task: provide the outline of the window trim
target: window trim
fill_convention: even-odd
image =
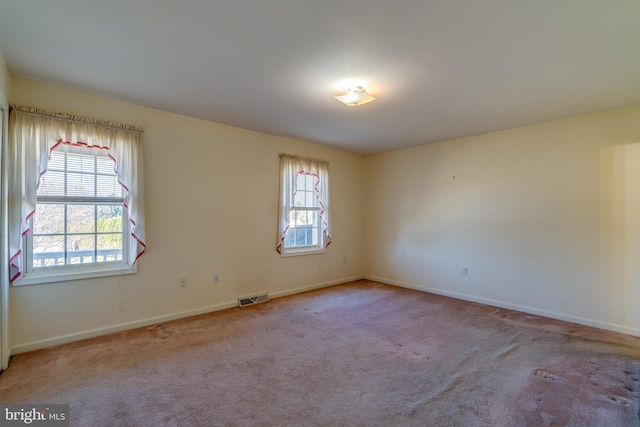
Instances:
[[[127,243],[130,249],[129,257],[126,261],[126,272],[134,272],[133,267],[146,249],[144,203],[144,178],[143,149],[141,141],[142,128],[133,126],[60,113],[55,113],[31,107],[24,107],[12,105],[9,112],[8,172],[12,177],[12,184],[9,189],[8,198],[13,201],[8,208],[7,223],[9,256],[8,261],[9,284],[17,284],[24,277],[24,236],[29,230],[29,220],[35,209],[39,176],[47,170],[49,153],[59,144],[77,145],[107,150],[116,163],[118,182],[126,189],[125,202],[129,217]]]
[[[48,271],[44,275],[43,272],[26,272],[19,278],[12,283],[12,286],[34,285],[39,284],[62,282],[122,275],[133,274],[137,273],[137,263],[132,266],[123,267],[123,264],[118,263],[117,266],[111,266],[107,269],[107,265],[100,266],[104,268],[99,268],[85,269],[88,267],[74,266],[65,267],[65,271],[56,270],[56,274]],[[91,267],[97,267],[94,263]]]
[[[22,265],[24,266],[24,274],[12,284],[16,286],[59,282],[137,273],[137,265],[132,266],[128,264],[130,246],[126,243],[130,232],[130,225],[127,207],[124,202],[125,197],[103,197],[91,196],[37,195],[36,206],[49,203],[69,205],[84,205],[93,206],[105,204],[109,205],[118,204],[122,206],[122,261],[96,262],[76,264],[67,264],[55,266],[35,268],[33,264],[34,252],[33,248],[34,230],[34,215],[29,220],[29,230],[23,237]],[[72,146],[65,144],[60,144],[53,149],[65,149],[65,165],[67,164],[67,156],[69,152],[82,155],[85,150],[98,150],[97,147]],[[107,150],[97,152],[93,155],[109,157]],[[66,176],[67,169],[66,165],[64,170]],[[94,170],[95,175],[99,174]]]
[[[283,257],[318,254],[325,253],[331,242],[329,211],[329,179],[328,162],[284,154],[280,154],[280,198],[277,252]],[[294,209],[302,211],[313,211],[318,212],[318,243],[314,245],[287,247],[285,245],[286,236],[291,227],[291,213]],[[300,175],[305,175],[314,179],[314,206],[302,206],[297,209],[295,207],[295,199],[297,191],[297,180]]]
[[[319,206],[294,206],[291,207],[290,212],[296,211],[301,212],[316,212],[318,216],[318,227],[311,227],[316,229],[317,244],[312,245],[287,247],[285,244],[286,240],[286,234],[291,230],[291,223],[285,232],[285,238],[283,242],[281,256],[293,256],[318,253],[325,253],[326,251],[324,243],[324,234],[322,231],[322,218],[320,217],[321,207]],[[295,179],[301,175],[316,177],[315,175],[303,172],[299,172]],[[297,192],[297,188],[293,195],[294,200]]]
[[[291,248],[285,250],[284,247],[280,255],[283,258],[304,255],[321,254],[326,253],[326,249],[324,246],[320,249],[318,249],[317,245],[313,245],[315,246],[310,246]]]

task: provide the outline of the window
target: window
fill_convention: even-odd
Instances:
[[[145,252],[144,202],[142,148],[140,141],[141,129],[129,126],[43,111],[30,108],[12,106],[9,118],[8,170],[9,184],[8,233],[10,257],[9,265],[10,279],[13,285],[44,283],[85,278],[135,273],[137,259]]]
[[[328,175],[328,163],[286,155],[281,155],[281,184],[279,238],[277,249],[283,256],[323,252],[331,242],[329,222]]]
[[[37,193],[37,201],[35,214],[32,218],[32,232],[27,235],[26,251],[27,255],[27,273],[35,272],[40,269],[47,269],[78,265],[92,265],[106,263],[122,263],[126,256],[126,248],[123,244],[128,223],[124,206],[124,198],[122,186],[118,183],[114,162],[108,155],[106,150],[61,144],[52,153],[48,163],[48,170],[41,178]]]

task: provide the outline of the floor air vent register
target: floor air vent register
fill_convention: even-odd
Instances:
[[[266,293],[261,293],[263,294],[258,294],[251,296],[242,298],[238,298],[238,305],[239,307],[243,307],[256,304],[259,303],[265,302],[269,300],[268,294]]]

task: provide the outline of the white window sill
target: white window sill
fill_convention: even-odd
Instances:
[[[56,269],[42,270],[35,272],[25,274],[12,283],[12,286],[17,286],[41,284],[105,277],[130,274],[135,274],[137,271],[137,266],[130,267],[119,264],[114,266],[108,266],[74,267],[57,270]]]
[[[283,250],[281,254],[280,253],[281,257],[288,257],[306,255],[319,254],[326,253],[326,250],[323,248],[312,247],[314,248],[305,248],[287,249]]]

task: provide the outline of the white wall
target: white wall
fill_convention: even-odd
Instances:
[[[640,120],[640,106],[622,109],[380,154],[366,158],[366,215],[365,276],[387,282],[620,331],[640,336]],[[463,267],[468,267],[468,277],[460,274]]]
[[[10,101],[16,104],[142,126],[145,170],[147,252],[139,259],[138,274],[121,277],[27,286],[11,287],[11,344],[15,353],[129,326],[234,305],[238,297],[264,291],[276,296],[306,288],[342,282],[361,277],[363,268],[362,253],[363,227],[357,225],[362,217],[364,157],[301,141],[266,135],[21,79],[13,78]],[[329,160],[330,166],[333,242],[325,254],[282,258],[276,253],[279,156],[282,152]],[[188,277],[188,287],[179,289],[179,277]],[[220,283],[212,283],[213,272],[220,272]]]
[[[364,157],[309,143],[252,132],[17,78],[10,79],[7,73],[11,103],[143,126],[144,136],[148,249],[136,275],[10,288],[11,344],[15,353],[119,329],[234,305],[236,297],[263,291],[278,295],[359,278],[364,271],[368,278],[640,335],[640,194],[640,107],[633,107]],[[330,160],[333,242],[325,255],[280,258],[275,251],[278,183],[278,155],[280,151]],[[178,278],[187,276],[188,288],[178,288]],[[211,283],[213,271],[220,272],[220,283]],[[469,276],[461,276],[462,267],[469,267]]]

